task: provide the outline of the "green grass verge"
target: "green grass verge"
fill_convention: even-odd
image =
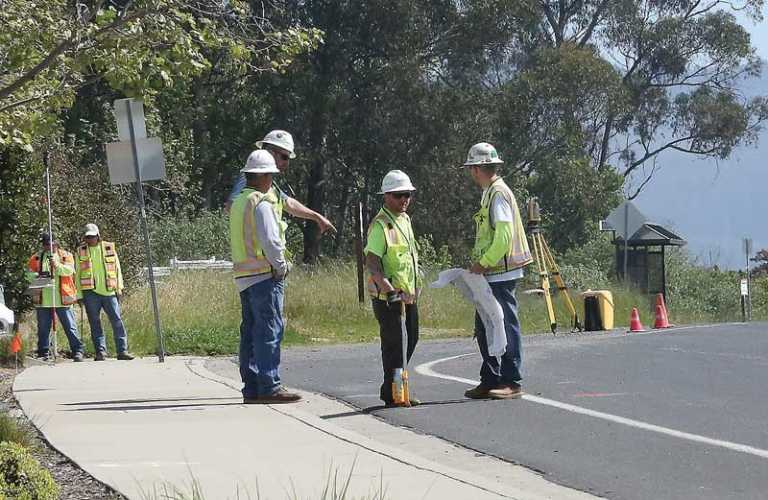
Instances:
[[[173,274],[158,287],[159,305],[167,353],[228,354],[237,353],[241,312],[239,298],[230,273],[199,271]],[[284,345],[344,343],[372,341],[378,339],[378,327],[368,300],[362,305],[358,303],[354,265],[332,265],[312,270],[297,269],[289,277],[286,289],[285,311],[287,323]],[[474,310],[452,286],[442,289],[425,289],[419,308],[422,339],[471,336],[474,322]],[[151,354],[157,349],[149,290],[138,290],[123,300],[124,319],[128,329],[131,348],[136,353]],[[543,299],[537,296],[519,293],[521,326],[525,334],[549,332],[549,323]],[[632,291],[614,290],[616,326],[627,326],[631,307],[639,306],[645,313],[643,319],[650,321],[648,299]],[[569,316],[563,303],[556,297],[555,304],[561,330],[569,330]],[[574,294],[578,310],[583,306]]]
[[[210,271],[176,272],[157,286],[166,350],[170,354],[220,355],[237,353],[241,312],[239,298],[231,273]],[[286,288],[285,310],[287,323],[284,345],[296,345],[365,342],[378,340],[378,326],[371,310],[370,302],[358,303],[354,264],[332,264],[312,269],[297,268],[289,277]],[[442,289],[425,289],[420,301],[419,312],[422,339],[471,336],[474,322],[474,310],[452,286]],[[157,346],[149,288],[134,291],[122,300],[123,316],[128,332],[130,349],[137,354],[154,354]],[[669,301],[670,321],[677,324],[709,323],[740,320],[739,308],[726,299],[721,300],[722,305],[714,305],[690,293],[684,297]],[[653,298],[620,286],[610,286],[614,299],[616,328],[628,327],[631,308],[638,307],[645,327],[653,325]],[[545,333],[551,331],[544,301],[540,296],[522,293],[527,285],[521,285],[518,294],[521,325],[524,334]],[[556,296],[554,302],[560,331],[569,331],[570,318],[562,299]],[[768,319],[768,303],[762,295],[755,295],[755,319]],[[87,320],[81,322],[87,350],[92,351]],[[102,321],[112,353],[114,348],[108,321],[103,314]],[[583,307],[576,290],[571,293],[581,318]],[[59,346],[66,346],[66,340],[61,332],[58,337]],[[768,295],[768,285],[754,290]],[[75,312],[80,325],[80,312],[76,307]],[[425,281],[430,283],[435,276],[428,276]]]

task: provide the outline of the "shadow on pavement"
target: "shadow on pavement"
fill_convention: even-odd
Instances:
[[[242,400],[242,396],[236,397],[200,397],[178,398],[155,398],[114,400],[106,401],[79,402],[67,403],[61,404],[64,406],[76,406],[99,405],[122,404],[139,403],[162,402],[191,401],[205,401],[228,400]]]
[[[326,415],[319,417],[325,420],[364,414],[370,414],[382,410],[406,410],[406,408],[382,405],[376,405],[357,410]],[[457,399],[455,400],[433,401],[423,401],[418,405],[409,408],[417,409],[418,408],[428,406],[432,406],[469,403],[481,401],[482,400],[462,399]]]

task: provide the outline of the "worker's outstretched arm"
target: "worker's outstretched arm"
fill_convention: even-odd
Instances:
[[[297,200],[290,197],[286,197],[284,202],[285,210],[292,216],[314,221],[318,224],[320,230],[320,234],[324,234],[326,231],[331,230],[335,233],[336,229],[330,221],[321,214],[307,207]]]

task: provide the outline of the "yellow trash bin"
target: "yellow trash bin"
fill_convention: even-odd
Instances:
[[[586,331],[605,330],[610,330],[614,328],[614,306],[612,292],[607,290],[587,290],[581,294],[584,304],[584,326]]]

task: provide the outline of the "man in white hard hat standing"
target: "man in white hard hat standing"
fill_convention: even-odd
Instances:
[[[409,217],[406,212],[415,188],[406,174],[399,170],[394,170],[387,173],[382,182],[381,193],[384,198],[384,205],[371,222],[368,231],[367,244],[364,251],[369,272],[368,288],[375,316],[379,324],[383,371],[383,382],[380,389],[380,398],[388,406],[394,405],[392,386],[396,369],[403,367],[400,313],[402,300],[405,304],[407,338],[407,359],[410,360],[418,341],[419,331],[417,301],[422,281],[419,275],[417,246]],[[411,398],[411,404],[418,404],[417,400]]]
[[[78,295],[84,303],[94,345],[96,361],[104,361],[108,352],[100,317],[101,309],[105,311],[112,327],[118,360],[131,360],[135,357],[128,352],[127,333],[121,317],[121,312],[118,297],[123,291],[123,278],[118,255],[114,243],[101,240],[99,229],[96,224],[90,223],[85,226],[83,243],[78,247],[76,259]]]
[[[246,186],[233,201],[230,212],[230,239],[235,281],[240,294],[242,313],[239,360],[241,378],[244,385],[242,391],[244,404],[262,404],[291,403],[302,399],[298,394],[290,393],[281,385],[279,373],[280,347],[284,332],[283,304],[284,298],[284,280],[289,268],[285,255],[285,236],[277,214],[278,196],[272,188],[272,176],[279,172],[273,156],[264,149],[252,152],[241,172],[245,174]]]
[[[292,216],[313,221],[318,225],[321,235],[329,230],[337,231],[330,221],[320,213],[310,209],[280,189],[277,185],[273,184],[272,188],[279,199],[275,207],[278,218],[284,226],[282,215],[283,209]],[[293,139],[290,133],[282,130],[272,130],[262,140],[256,142],[256,146],[269,152],[273,156],[280,174],[285,173],[289,166],[290,159],[296,158]],[[226,205],[227,210],[231,207],[234,200],[246,185],[245,176],[241,173],[233,187]]]
[[[506,351],[499,361],[488,353],[485,328],[477,312],[475,318],[475,331],[479,348],[483,359],[478,386],[465,392],[465,396],[474,399],[508,399],[522,396],[521,380],[522,346],[515,291],[516,281],[524,277],[524,268],[533,261],[528,245],[519,210],[514,194],[497,173],[497,167],[503,163],[494,147],[487,143],[478,143],[471,147],[465,164],[474,182],[483,189],[479,211],[474,215],[476,234],[472,257],[473,261],[470,271],[485,276],[496,299],[503,310],[505,331],[507,340]]]

